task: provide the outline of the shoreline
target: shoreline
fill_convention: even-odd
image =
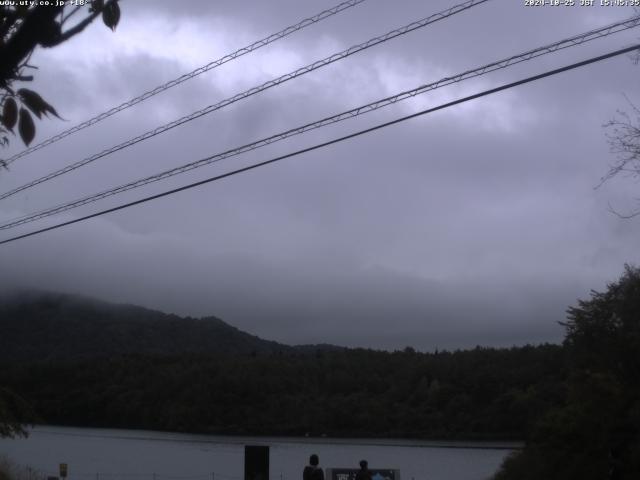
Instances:
[[[469,449],[500,450],[518,450],[524,447],[524,441],[510,440],[463,440],[421,439],[378,437],[319,437],[263,435],[186,433],[136,429],[125,429],[101,427],[84,427],[57,425],[36,425],[27,429],[28,434],[35,433],[39,434],[96,438],[194,443],[213,444],[280,443],[289,443],[319,445],[325,444],[340,445],[353,445],[416,448]],[[87,430],[87,432],[75,432],[71,430]],[[93,433],[88,430],[97,431],[101,433]]]

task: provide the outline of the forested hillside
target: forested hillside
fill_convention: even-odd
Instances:
[[[140,355],[86,361],[0,363],[0,382],[32,401],[43,422],[59,424],[220,433],[343,435],[454,438],[522,438],[539,415],[552,405],[562,401],[562,350],[555,345],[504,350],[482,349],[453,353],[423,354],[408,352],[391,353],[360,350],[311,354],[290,354],[154,357]]]
[[[330,347],[291,347],[259,339],[212,318],[198,320],[159,313],[137,307],[114,305],[81,298],[51,294],[21,296],[0,308],[0,383],[30,401],[41,422],[70,425],[137,428],[195,432],[264,434],[390,436],[433,438],[524,438],[536,419],[551,406],[561,404],[564,397],[564,354],[561,346],[547,345],[504,349],[478,348],[468,351],[420,353],[409,348],[396,352]]]
[[[264,340],[239,330],[215,317],[198,319],[162,313],[136,306],[113,304],[79,296],[36,292],[24,292],[6,297],[0,304],[0,361],[67,360],[103,357],[107,358],[128,354],[171,355],[190,353],[201,354],[222,354],[282,351],[291,350],[288,346]]]

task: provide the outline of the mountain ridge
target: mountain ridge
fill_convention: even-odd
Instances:
[[[196,318],[167,313],[131,304],[112,303],[91,297],[57,292],[33,291],[22,291],[4,295],[0,300],[0,361],[47,360],[75,360],[81,358],[109,357],[132,354],[171,355],[194,354],[240,354],[289,353],[316,347],[312,346],[294,347],[277,342],[263,339],[239,329],[214,316]],[[338,348],[330,346],[317,348]]]

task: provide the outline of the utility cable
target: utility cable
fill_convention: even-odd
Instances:
[[[123,103],[97,115],[73,127],[68,129],[22,151],[3,161],[7,166],[17,160],[86,128],[100,122],[113,115],[136,105],[162,92],[235,59],[261,48],[314,24],[361,3],[367,0],[348,0],[288,27],[276,33],[270,35],[249,45],[239,49],[177,78],[169,81]]]
[[[348,57],[354,54],[449,17],[491,0],[469,0],[435,14],[359,44],[274,79],[185,116],[117,145],[60,169],[0,195],[0,201],[27,189],[82,167],[99,159],[165,132],[176,127],[196,119],[268,89]]]
[[[592,40],[610,35],[640,25],[640,15],[621,22],[619,22],[522,53],[452,76],[364,105],[352,109],[317,121],[293,128],[283,132],[195,161],[91,195],[10,220],[0,225],[0,230],[5,230],[41,219],[88,204],[183,173],[244,153],[260,148],[303,133],[365,114],[430,91],[501,69]]]
[[[331,145],[385,128],[427,114],[512,88],[607,59],[640,49],[640,44],[635,45],[582,61],[506,84],[449,102],[412,114],[340,137],[258,163],[215,176],[177,188],[104,210],[88,215],[0,241],[0,245],[5,244],[77,223],[93,218],[128,208],[200,186],[255,169]]]

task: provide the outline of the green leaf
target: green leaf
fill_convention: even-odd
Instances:
[[[28,110],[22,107],[21,106],[19,113],[19,122],[18,127],[19,133],[24,143],[28,146],[35,137],[35,126],[32,118]]]
[[[60,119],[61,119],[56,110],[49,104],[37,93],[31,90],[22,88],[16,92],[24,104],[40,119],[43,114],[47,115],[49,112]]]
[[[120,8],[116,0],[113,0],[106,4],[102,12],[102,18],[105,25],[114,31],[120,19]]]
[[[10,131],[13,131],[14,126],[16,125],[18,112],[17,105],[14,99],[8,96],[5,101],[3,108],[3,112],[1,120],[3,125]]]

